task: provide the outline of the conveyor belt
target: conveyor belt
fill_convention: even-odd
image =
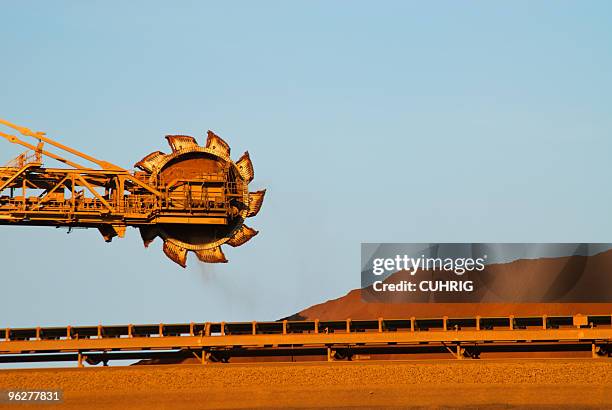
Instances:
[[[478,358],[481,353],[502,352],[563,352],[590,351],[594,357],[607,356],[612,344],[612,315],[577,315],[570,316],[440,318],[424,318],[364,320],[247,322],[205,322],[177,324],[112,325],[23,328],[6,328],[0,335],[0,362],[71,361],[97,363],[117,359],[165,358],[174,359],[196,357],[204,363],[211,361],[227,361],[234,357],[309,356],[327,356],[328,360],[349,359],[358,355],[385,354],[449,354],[456,358]]]

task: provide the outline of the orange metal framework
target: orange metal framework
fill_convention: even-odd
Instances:
[[[591,351],[593,357],[608,356],[612,339],[612,315],[576,316],[439,318],[427,319],[394,319],[321,321],[231,322],[102,326],[49,327],[6,329],[0,335],[0,362],[78,360],[80,366],[83,360],[95,363],[112,359],[145,358],[182,355],[198,357],[204,363],[211,361],[227,361],[230,357],[250,356],[327,355],[328,360],[347,358],[359,353],[449,353],[458,359],[479,357],[480,352],[535,351]]]
[[[41,132],[35,132],[0,119],[0,124],[13,128],[23,135],[38,140],[38,145],[31,144],[13,135],[0,132],[1,137],[32,150],[19,156],[6,166],[0,168],[0,224],[41,225],[98,227],[107,240],[117,235],[123,236],[127,225],[135,226],[161,223],[226,224],[232,212],[229,202],[238,190],[230,185],[238,182],[228,182],[224,173],[214,175],[205,173],[198,176],[190,175],[188,180],[182,180],[179,176],[172,181],[164,184],[147,172],[131,172],[109,162],[100,160],[54,141]],[[97,165],[100,169],[86,167],[44,149],[45,143]],[[42,156],[48,156],[73,168],[45,168],[42,164]],[[178,186],[188,186],[198,184],[198,199],[188,195],[191,189],[172,190]],[[222,199],[217,195],[207,197],[207,188],[212,186],[214,191],[222,190],[225,194]]]

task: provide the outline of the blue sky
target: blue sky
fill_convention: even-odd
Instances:
[[[269,189],[261,213],[249,223],[261,233],[244,247],[227,250],[229,265],[201,265],[192,257],[184,271],[161,253],[161,241],[144,250],[137,230],[129,229],[125,238],[106,245],[97,231],[42,228],[0,227],[3,296],[0,300],[2,326],[277,319],[360,286],[360,242],[612,242],[610,156],[612,145],[612,31],[610,2],[476,2],[360,2],[356,1],[262,2],[60,2],[3,2],[0,18],[1,79],[0,117],[46,132],[54,139],[127,168],[151,151],[167,149],[164,134],[194,134],[202,143],[209,128],[229,141],[235,158],[248,149],[256,167],[253,188]],[[3,162],[22,152],[20,148],[1,141]]]

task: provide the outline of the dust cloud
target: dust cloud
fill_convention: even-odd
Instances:
[[[229,272],[221,272],[220,269],[213,264],[203,263],[198,260],[196,272],[201,281],[209,291],[217,294],[219,298],[231,302],[229,309],[229,317],[220,318],[223,320],[253,320],[252,318],[242,317],[237,319],[232,316],[241,312],[253,312],[257,304],[257,295],[252,285],[251,280],[245,281],[243,277]]]

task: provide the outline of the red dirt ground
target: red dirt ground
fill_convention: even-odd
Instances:
[[[63,389],[65,401],[62,405],[27,406],[10,404],[0,407],[10,409],[40,408],[153,409],[210,408],[482,408],[490,409],[525,408],[612,408],[612,361],[591,359],[541,360],[479,360],[352,362],[293,364],[232,364],[53,369],[29,370],[4,370],[0,372],[0,389]]]

